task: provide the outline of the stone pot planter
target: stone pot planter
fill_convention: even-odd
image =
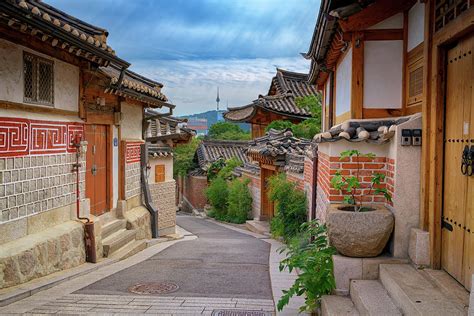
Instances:
[[[330,205],[327,217],[328,236],[331,245],[335,247],[340,254],[350,257],[374,257],[379,255],[385,247],[393,230],[394,224],[394,217],[392,213],[383,206],[371,206],[372,211],[357,212],[344,210],[340,210],[348,205]]]

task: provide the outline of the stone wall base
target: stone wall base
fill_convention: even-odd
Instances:
[[[134,229],[136,232],[136,240],[147,239],[152,239],[151,228],[151,216],[148,210],[144,206],[140,206],[132,209],[124,214],[124,216],[127,221],[127,229]]]
[[[5,288],[27,282],[33,279],[45,276],[58,271],[75,267],[85,262],[84,235],[83,225],[77,221],[69,221],[36,233],[32,234],[4,244],[0,246],[0,288]]]
[[[412,228],[410,234],[409,246],[408,250],[409,256],[413,263],[420,266],[430,266],[430,251],[429,232],[416,228]]]

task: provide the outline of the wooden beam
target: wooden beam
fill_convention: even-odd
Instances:
[[[403,30],[402,36],[403,36],[402,69],[402,107],[403,111],[402,112],[404,116],[406,114],[407,100],[407,69],[408,65],[407,61],[408,55],[407,56],[408,44],[408,10],[405,10],[403,16]]]
[[[114,115],[113,113],[105,112],[95,112],[87,111],[87,116],[86,121],[89,125],[90,124],[114,125]]]
[[[113,125],[109,125],[108,127],[107,125],[107,138],[106,136],[107,142],[107,154],[106,152],[107,158],[107,162],[106,171],[108,176],[107,185],[107,208],[110,210],[114,209],[113,208]]]
[[[359,119],[363,118],[363,83],[364,77],[363,73],[364,69],[364,37],[362,32],[354,32],[352,38],[352,64],[351,87],[351,119]]]
[[[364,108],[363,111],[363,118],[380,118],[393,117],[402,116],[402,109],[393,109],[373,108]]]
[[[344,32],[361,31],[382,21],[398,13],[408,9],[417,1],[415,0],[403,0],[399,1],[387,0],[380,0],[367,7],[358,13],[351,16],[345,20],[339,20],[339,24]]]
[[[362,33],[364,33],[364,39],[368,41],[376,41],[381,40],[379,41],[385,40],[383,41],[390,40],[403,40],[404,38],[404,28],[400,29],[384,29],[366,30]]]
[[[60,109],[53,107],[37,105],[33,105],[13,102],[0,100],[0,109],[11,110],[16,110],[29,112],[34,113],[53,114],[57,115],[72,116],[78,117],[78,111],[72,111]]]

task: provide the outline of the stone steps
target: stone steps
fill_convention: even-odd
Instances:
[[[111,254],[110,257],[115,259],[122,260],[127,258],[147,248],[147,242],[144,240],[133,240],[125,245],[121,248]]]
[[[134,241],[136,237],[136,233],[135,230],[120,229],[120,230],[113,233],[102,241],[103,247],[104,257],[109,257],[113,253],[132,241]]]
[[[395,304],[404,314],[409,315],[465,315],[467,311],[464,306],[458,304],[449,297],[444,294],[440,288],[409,264],[392,264],[388,265],[382,264],[380,267],[380,280]]]
[[[356,308],[361,315],[376,316],[380,315],[391,316],[403,315],[394,304],[386,291],[380,282],[376,280],[352,280],[350,287],[350,296]]]
[[[108,223],[102,227],[102,239],[105,239],[112,234],[122,229],[126,229],[127,221],[124,219],[117,219]]]
[[[324,295],[321,300],[321,315],[326,316],[355,316],[360,315],[350,298],[342,296],[332,295]]]

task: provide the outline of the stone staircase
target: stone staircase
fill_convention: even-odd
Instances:
[[[104,257],[115,258],[121,260],[131,256],[146,248],[147,246],[146,240],[136,240],[136,231],[133,229],[127,229],[127,220],[123,219],[114,219],[102,227],[102,240]]]
[[[468,315],[469,293],[445,272],[438,270],[417,270],[410,264],[379,264],[379,280],[350,280],[350,297],[332,295],[324,296],[321,301],[321,315],[388,315]]]

